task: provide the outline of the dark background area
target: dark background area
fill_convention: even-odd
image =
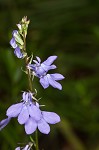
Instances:
[[[35,79],[34,85],[38,92],[38,97],[42,97],[40,103],[46,105],[45,109],[48,111],[53,111],[57,113],[61,116],[61,121],[59,124],[51,126],[51,131],[49,135],[43,135],[39,133],[40,150],[44,149],[45,150],[99,150],[99,0],[29,0],[0,0],[0,120],[6,118],[6,111],[9,106],[21,100],[21,95],[23,90],[27,90],[27,79],[25,74],[21,70],[21,66],[24,66],[24,62],[15,57],[13,53],[13,50],[9,44],[9,42],[12,36],[12,30],[17,29],[16,24],[20,21],[23,16],[28,16],[30,23],[28,31],[27,42],[27,48],[28,54],[32,53],[36,56],[39,56],[43,61],[51,55],[56,55],[59,57],[55,62],[57,68],[54,72],[58,72],[64,75],[65,79],[61,81],[64,90],[60,91],[51,87],[45,90],[41,86],[38,81],[38,79]],[[24,127],[18,124],[16,117],[0,132],[0,150],[12,150],[19,145],[17,144],[22,142],[24,146],[28,141],[29,137],[25,135]]]

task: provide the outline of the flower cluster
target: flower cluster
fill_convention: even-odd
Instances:
[[[29,92],[24,92],[22,95],[22,102],[15,104],[14,104],[8,108],[6,114],[8,117],[8,118],[3,120],[3,121],[0,122],[0,130],[6,126],[9,122],[12,119],[10,118],[14,118],[17,117],[18,119],[19,124],[24,124],[26,134],[31,134],[38,128],[41,133],[48,134],[50,132],[50,128],[49,124],[55,124],[59,122],[60,122],[60,118],[57,114],[53,112],[41,111],[39,107],[39,105],[36,101],[36,103],[32,102],[32,96],[33,94]]]
[[[32,82],[34,78],[31,78],[35,76],[40,79],[39,80],[40,83],[44,89],[48,88],[51,84],[51,86],[60,90],[62,90],[62,85],[58,82],[57,81],[64,79],[64,76],[58,73],[50,74],[49,73],[50,70],[56,69],[56,67],[53,63],[57,58],[57,56],[51,56],[47,58],[44,62],[41,62],[41,59],[38,57],[35,58],[38,60],[33,60],[33,64],[32,61],[32,57],[28,57],[28,55],[26,51],[26,38],[29,22],[27,19],[27,17],[24,17],[18,25],[17,23],[18,30],[14,30],[12,33],[12,39],[10,40],[10,44],[14,51],[15,56],[20,59],[25,59],[25,63],[26,69],[25,73],[28,74],[29,88],[29,92],[23,92],[22,96],[22,100],[19,103],[11,105],[7,110],[6,113],[7,118],[1,121],[0,124],[0,130],[1,130],[9,123],[12,118],[16,118],[16,116],[19,123],[19,124],[24,125],[25,130],[26,134],[30,135],[30,134],[34,133],[37,129],[42,133],[44,134],[48,134],[50,132],[50,128],[49,124],[55,124],[59,122],[60,122],[60,117],[56,113],[52,112],[45,111],[40,108],[41,107],[38,102],[38,101],[35,96],[36,93],[33,93],[33,91]],[[30,150],[32,146],[28,144],[23,148],[18,147],[14,150],[21,150],[19,149],[26,150]]]
[[[64,79],[64,76],[58,73],[50,74],[48,74],[48,71],[52,69],[56,69],[56,66],[51,64],[55,61],[54,60],[58,59],[57,58],[57,56],[51,56],[46,59],[48,60],[45,60],[45,61],[41,63],[41,59],[39,57],[35,57],[37,58],[37,60],[33,60],[33,62],[36,64],[28,64],[28,69],[30,69],[34,75],[40,79],[40,83],[43,87],[45,89],[49,87],[50,84],[51,86],[60,90],[62,90],[62,88],[61,84],[56,81]]]

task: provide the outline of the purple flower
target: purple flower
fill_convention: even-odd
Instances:
[[[24,92],[22,96],[23,101],[19,103],[13,105],[8,108],[6,114],[8,117],[8,118],[0,122],[1,126],[0,124],[0,130],[7,125],[11,118],[16,117],[18,117],[18,120],[19,124],[24,124],[25,128],[25,132],[28,134],[31,134],[38,128],[40,132],[45,133],[43,134],[48,134],[50,132],[50,128],[49,124],[55,124],[59,122],[60,122],[60,118],[57,114],[53,112],[41,111],[39,108],[39,104],[37,103],[32,102],[32,98],[33,94],[29,92]]]
[[[19,47],[16,47],[14,51],[14,54],[19,58],[23,58],[23,54],[21,52]]]
[[[17,46],[14,36],[10,41],[10,46],[11,44],[12,48],[15,48],[13,49],[17,48],[18,44]]]
[[[49,70],[57,68],[55,67],[57,66],[51,64],[55,61],[54,60],[58,59],[57,58],[57,56],[51,56],[47,58],[47,60],[42,63],[41,64],[41,60],[38,56],[37,58],[36,56],[37,60],[33,60],[33,62],[36,64],[29,64],[28,67],[30,69],[34,72],[35,76],[36,76],[40,78],[41,77],[49,71]]]
[[[40,132],[44,134],[48,134],[50,132],[50,128],[49,124],[55,124],[59,122],[60,122],[60,118],[57,114],[53,112],[41,111],[41,115],[40,120],[36,121],[38,120],[33,119],[33,117],[29,117],[28,121],[25,123],[25,130],[27,134],[31,134],[38,128]]]
[[[64,79],[64,76],[58,73],[52,74],[47,74],[48,71],[52,69],[55,69],[56,67],[57,66],[53,65],[52,64],[57,57],[58,56],[51,56],[47,58],[47,60],[42,63],[41,64],[41,59],[39,57],[35,57],[37,58],[37,61],[35,60],[32,61],[36,64],[30,64],[27,66],[29,70],[30,69],[32,72],[33,70],[34,75],[38,77],[39,79],[40,77],[40,82],[44,89],[45,89],[51,85],[51,86],[60,90],[62,90],[62,88],[61,84],[56,81]]]
[[[32,148],[28,145],[25,146],[25,147],[21,149],[22,148],[18,147],[14,150],[30,150]]]
[[[40,82],[44,89],[45,89],[50,85],[55,88],[60,89],[58,90],[62,90],[62,88],[61,84],[56,81],[64,79],[64,76],[58,73],[54,73],[56,74],[47,74],[40,78]]]
[[[17,29],[16,31],[15,29],[12,33],[12,39],[10,41],[10,46],[11,44],[12,48],[14,48],[14,49],[18,47],[18,45],[17,45],[15,37],[18,33]]]
[[[0,132],[10,121],[12,119],[8,117],[8,118],[1,121],[0,124]]]
[[[18,122],[21,124],[25,124],[28,120],[30,116],[34,118],[35,120],[39,120],[41,115],[41,112],[39,108],[34,104],[33,105],[32,98],[32,93],[28,92],[24,92],[22,96],[23,100],[24,101],[17,104],[15,104],[9,107],[6,113],[7,116],[11,118],[14,117],[18,117]]]
[[[13,36],[11,40],[10,41],[10,46],[11,44],[12,48],[16,49],[14,51],[14,53],[18,58],[23,58],[23,54],[20,49],[17,43],[20,39],[21,38],[17,36],[20,36],[18,35],[18,31],[16,30],[15,29],[12,33],[12,37]]]

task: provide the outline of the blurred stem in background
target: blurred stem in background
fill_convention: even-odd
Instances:
[[[84,145],[80,140],[75,134],[73,131],[71,126],[69,122],[67,121],[69,120],[67,120],[63,118],[61,119],[62,121],[61,120],[60,125],[58,127],[63,130],[60,130],[64,136],[65,138],[71,146],[73,149],[74,150],[87,150],[84,146]]]

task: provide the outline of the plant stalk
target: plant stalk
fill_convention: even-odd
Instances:
[[[26,69],[28,77],[29,90],[32,92],[33,92],[33,88],[31,76],[29,69],[28,70],[26,66]],[[35,150],[39,150],[38,141],[38,132],[37,134],[38,131],[36,129],[35,136],[35,142],[36,140],[35,144],[36,142],[35,149]],[[24,33],[23,38],[24,44],[23,51],[26,52],[26,38]],[[28,54],[25,58],[25,63],[27,67],[28,64]]]
[[[36,146],[36,150],[39,150],[38,143],[38,131],[37,128],[35,134]]]

